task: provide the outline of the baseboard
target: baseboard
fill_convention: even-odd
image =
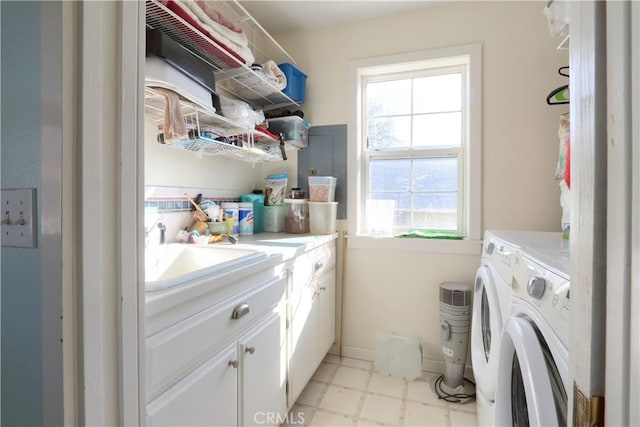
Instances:
[[[342,356],[362,360],[373,362],[375,357],[375,351],[373,350],[343,345],[342,350]],[[422,370],[435,373],[440,373],[444,372],[444,362],[441,360],[436,360],[425,358],[423,358],[422,365]],[[468,363],[465,367],[465,378],[475,381],[472,368]],[[339,346],[335,343],[330,349],[329,354],[335,355],[339,355]]]

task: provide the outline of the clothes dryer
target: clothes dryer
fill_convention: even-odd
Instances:
[[[479,425],[494,426],[494,408],[493,403],[495,399],[500,340],[504,322],[509,313],[511,304],[511,286],[512,276],[511,265],[519,247],[508,240],[508,236],[504,232],[491,230],[485,232],[481,261],[476,276],[474,291],[474,300],[472,318],[471,343],[471,351],[472,365],[476,382],[476,396],[477,414]]]
[[[568,263],[556,258],[563,250],[550,246],[528,243],[522,246],[519,254],[514,258],[513,271],[514,279],[512,283],[513,299],[509,317],[505,323],[500,344],[499,363],[495,401],[495,424],[502,426],[567,426],[567,397],[570,384],[568,361],[568,350],[570,285]]]

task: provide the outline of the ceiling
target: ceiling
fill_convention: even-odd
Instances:
[[[351,1],[329,0],[322,1],[310,0],[287,1],[259,0],[240,0],[241,5],[247,9],[253,16],[269,33],[274,34],[313,28],[325,27],[413,10],[425,8],[441,2],[432,0],[392,1],[373,0],[365,1]]]

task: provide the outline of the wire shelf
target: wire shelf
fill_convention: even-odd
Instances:
[[[282,160],[279,152],[268,152],[256,147],[242,147],[219,141],[203,138],[186,140],[171,144],[166,144],[165,146],[178,149],[182,149],[207,155],[219,155],[234,159],[252,163],[258,163]]]
[[[181,108],[187,123],[191,127],[201,129],[205,127],[210,131],[220,136],[227,136],[241,134],[248,132],[246,128],[212,111],[208,111],[202,107],[187,101],[181,100]],[[165,97],[151,87],[145,87],[145,118],[146,118],[158,123],[163,123],[164,119],[165,103]]]
[[[257,106],[288,104],[299,105],[279,89],[265,77],[255,72],[245,64],[242,59],[211,39],[156,0],[146,0],[146,25],[151,28],[156,28],[160,30],[172,39],[208,63],[215,69],[216,79],[220,81],[227,79],[232,79],[237,90],[226,88],[229,92],[250,103]],[[227,14],[232,13],[232,17],[238,22],[243,23],[245,27],[256,27],[264,32],[264,37],[277,45],[291,62],[295,62],[282,49],[237,2],[228,2],[209,2],[209,4],[218,8],[221,4],[231,8],[226,10]]]

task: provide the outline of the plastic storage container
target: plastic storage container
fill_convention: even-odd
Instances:
[[[333,202],[335,199],[335,191],[337,180],[337,178],[328,176],[309,176],[309,200],[313,202]]]
[[[252,202],[240,202],[239,205],[239,235],[254,235],[254,207]]]
[[[285,228],[284,225],[284,205],[279,205],[275,206],[264,206],[264,231],[269,232],[283,232]]]
[[[269,125],[268,129],[272,133],[276,135],[282,134],[286,142],[292,146],[299,148],[307,147],[308,143],[308,135],[310,124],[305,120],[297,116],[290,116],[288,117],[273,118],[267,120]]]
[[[282,92],[288,96],[293,100],[300,103],[303,103],[305,99],[305,92],[307,76],[293,65],[288,63],[277,64],[285,75],[287,80],[287,85]]]
[[[254,217],[253,228],[253,233],[256,234],[263,232],[264,226],[264,194],[246,194],[240,196],[240,202],[253,202],[253,213]]]
[[[336,232],[336,224],[337,208],[338,202],[309,202],[309,210],[310,232],[312,234],[331,234]]]
[[[296,234],[308,233],[310,231],[309,222],[309,206],[307,200],[301,199],[284,199],[284,204],[285,208],[284,212],[285,232]]]

